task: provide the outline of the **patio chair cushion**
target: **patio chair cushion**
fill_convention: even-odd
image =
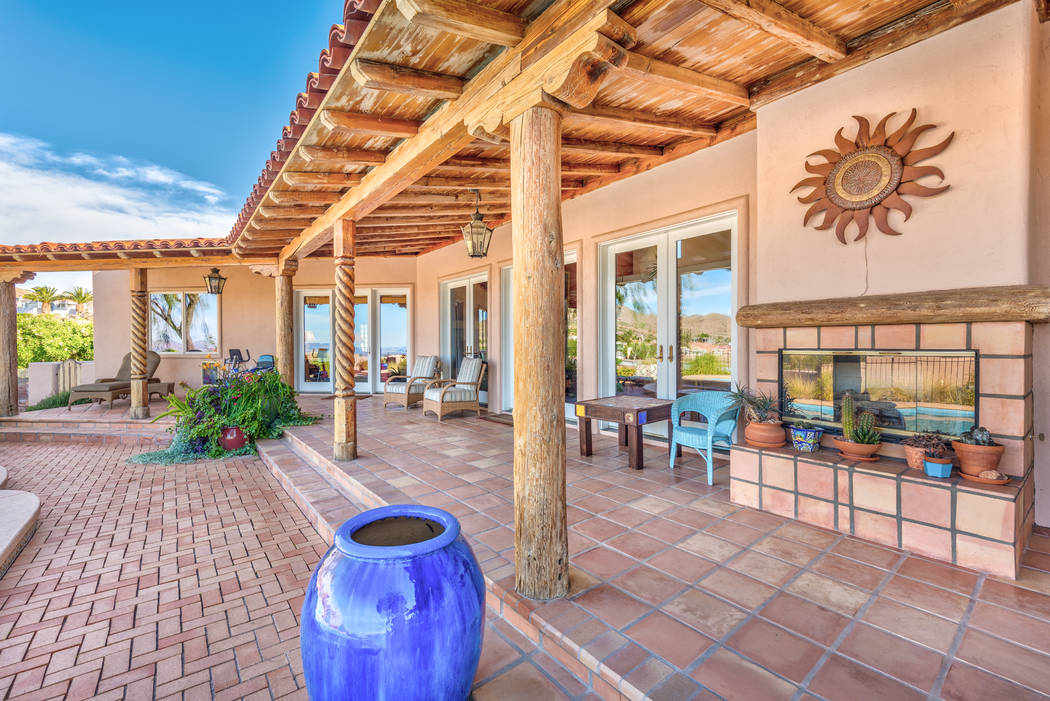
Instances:
[[[124,381],[114,381],[116,382],[95,383],[78,385],[72,388],[71,392],[104,392],[115,391],[125,389],[130,389],[130,382]]]
[[[464,402],[475,401],[477,398],[477,391],[472,387],[466,387],[462,388],[454,386],[445,393],[443,402]],[[427,389],[424,396],[426,400],[441,401],[442,387],[436,387]]]
[[[385,386],[385,393],[392,394],[404,394],[407,392],[408,384],[407,382],[392,382]],[[420,393],[424,391],[426,383],[422,381],[419,381],[412,383],[412,392],[416,393]]]
[[[117,380],[130,382],[131,378],[131,353],[126,353],[122,359],[121,364],[117,372],[113,377]],[[147,351],[147,377],[152,378],[156,371],[161,361],[161,356],[154,351]],[[105,390],[95,390],[99,392]]]
[[[471,386],[462,387],[462,383],[475,383],[479,381],[484,363],[483,359],[479,357],[469,357],[462,360],[456,380],[456,387],[474,390]]]
[[[413,377],[422,377],[429,378],[434,375],[438,358],[432,355],[421,355],[416,358],[411,375]]]

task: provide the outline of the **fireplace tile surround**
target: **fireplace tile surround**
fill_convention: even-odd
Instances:
[[[1032,422],[1032,324],[1025,321],[984,321],[980,322],[754,328],[756,389],[778,396],[780,349],[936,351],[975,350],[978,356],[977,395],[979,420],[1006,449],[999,469],[1012,478],[1008,486],[981,485],[955,477],[944,480],[930,478],[906,466],[900,444],[884,442],[877,463],[860,463],[842,459],[825,436],[824,449],[814,454],[797,454],[789,448],[766,450],[738,444],[731,451],[731,498],[735,502],[996,575],[1015,578],[1020,557],[1032,527],[1034,515],[1034,458]]]

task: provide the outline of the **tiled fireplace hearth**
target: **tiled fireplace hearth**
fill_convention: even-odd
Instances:
[[[739,444],[731,452],[731,495],[734,502],[1000,576],[1014,577],[1034,519],[1034,459],[1032,425],[1032,322],[1034,313],[1030,307],[1003,316],[1008,320],[988,320],[988,308],[975,311],[975,320],[954,320],[965,316],[966,310],[953,310],[952,323],[943,323],[942,313],[913,313],[908,296],[883,297],[890,310],[883,318],[897,322],[899,317],[916,323],[871,323],[873,310],[842,314],[843,300],[794,303],[808,313],[790,316],[790,304],[745,307],[738,318],[742,325],[754,327],[755,389],[780,395],[782,350],[836,351],[975,352],[977,369],[971,385],[978,422],[990,430],[995,440],[1006,448],[999,470],[1012,478],[1007,485],[985,485],[961,479],[956,471],[950,479],[935,479],[906,466],[902,446],[886,434],[876,462],[866,463],[842,458],[825,433],[823,448],[814,454],[797,453],[789,447],[767,450]],[[802,319],[810,323],[826,307],[833,325],[775,326],[769,321]],[[898,300],[903,313],[896,315]],[[864,323],[841,324],[863,319]]]

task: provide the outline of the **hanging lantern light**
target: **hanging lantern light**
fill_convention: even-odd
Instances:
[[[218,268],[212,268],[209,274],[205,275],[205,280],[208,292],[211,294],[218,295],[222,293],[227,279],[221,275]]]
[[[486,257],[493,232],[493,229],[487,227],[480,212],[480,193],[479,189],[473,189],[476,196],[476,211],[471,217],[471,221],[462,227],[463,238],[467,248],[468,255],[473,258],[481,258]]]

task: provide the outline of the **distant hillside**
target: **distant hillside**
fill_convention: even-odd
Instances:
[[[701,315],[690,315],[683,317],[682,323],[683,329],[690,331],[694,336],[701,333],[719,336],[730,336],[730,317],[724,314],[712,313]],[[641,314],[626,307],[620,311],[620,323],[639,331],[655,334],[656,330],[656,314]]]

